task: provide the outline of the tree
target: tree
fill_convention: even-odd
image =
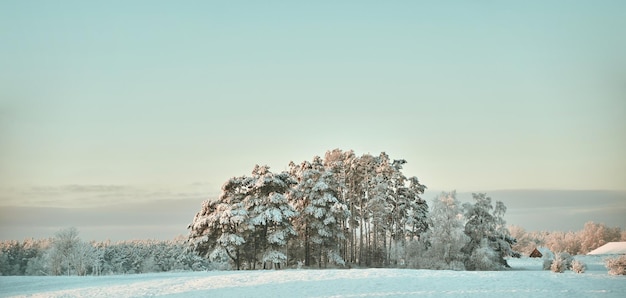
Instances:
[[[337,188],[336,192],[339,200],[348,208],[350,216],[343,221],[341,225],[345,233],[346,237],[341,244],[341,249],[342,259],[349,263],[355,263],[357,259],[357,231],[358,223],[355,204],[358,199],[354,191],[356,182],[354,178],[355,169],[354,164],[358,159],[353,150],[343,151],[339,149],[335,149],[326,152],[324,159],[324,165],[326,169],[333,173],[333,178],[336,183],[334,184]]]
[[[531,235],[521,226],[513,225],[509,227],[509,233],[512,238],[516,239],[516,243],[512,247],[513,250],[522,253],[526,255],[530,255],[534,249],[538,247],[538,244],[531,239]]]
[[[431,262],[428,267],[430,269],[449,269],[460,270],[464,269],[464,255],[461,250],[468,243],[469,238],[464,232],[463,212],[461,204],[456,197],[456,191],[447,193],[443,192],[433,200],[429,221],[429,229],[424,240],[428,243],[428,247],[425,256]]]
[[[246,195],[252,179],[245,177],[233,177],[226,182],[222,187],[222,193],[217,201],[205,200],[202,205],[201,211],[196,214],[193,221],[187,228],[190,229],[189,240],[193,248],[201,255],[215,258],[222,254],[227,255],[235,265],[238,271],[241,267],[241,261],[243,260],[244,246],[246,243],[245,237],[252,228],[249,219],[248,209],[244,206],[243,200]]]
[[[490,198],[483,193],[477,194],[472,194],[475,204],[468,203],[464,204],[466,222],[464,231],[470,240],[462,249],[466,256],[465,263],[466,270],[493,270],[509,266],[504,258],[513,254],[511,247],[516,241],[508,233],[503,216],[507,209],[502,202],[497,201],[495,211]]]
[[[258,261],[267,261],[276,264],[286,261],[286,256],[282,251],[289,237],[296,234],[290,220],[297,214],[288,201],[286,196],[294,182],[287,172],[276,174],[269,171],[269,167],[256,165],[253,170],[251,177],[233,177],[222,186],[222,193],[217,201],[205,201],[200,212],[196,214],[192,223],[188,227],[190,231],[189,239],[194,249],[203,255],[208,255],[215,259],[224,254],[227,255],[234,264],[237,270],[241,269],[242,262],[246,262],[253,270]]]
[[[418,178],[413,176],[408,179],[409,181],[407,200],[405,204],[405,218],[402,224],[405,230],[403,239],[419,240],[422,234],[428,230],[429,207],[426,201],[420,197],[424,192],[426,187],[419,182]]]
[[[265,269],[265,262],[271,262],[275,267],[287,261],[287,257],[283,250],[286,246],[289,238],[297,235],[291,221],[298,213],[288,202],[287,195],[290,191],[292,185],[296,183],[287,172],[276,174],[269,171],[269,167],[265,166],[255,166],[251,176],[255,182],[249,189],[244,200],[244,204],[250,214],[250,222],[253,226],[253,235],[254,251],[262,254],[261,260],[263,261]],[[259,259],[255,253],[254,258],[255,262]]]
[[[56,233],[53,239],[50,255],[50,267],[52,275],[58,275],[65,274],[70,275],[74,265],[76,251],[80,241],[78,230],[73,227],[61,230]]]
[[[583,229],[580,233],[580,253],[585,254],[609,242],[619,241],[621,237],[621,230],[619,227],[615,228],[611,228],[602,223],[586,222]]]
[[[300,239],[304,245],[304,263],[306,267],[311,265],[313,245],[316,245],[318,267],[321,267],[325,260],[340,264],[346,263],[340,253],[340,245],[345,238],[343,224],[350,215],[348,208],[338,197],[337,192],[339,188],[332,172],[324,168],[321,158],[315,156],[312,163],[303,162],[297,174],[299,182],[294,190],[292,201],[300,215],[294,223],[300,232]]]
[[[79,241],[75,246],[72,253],[70,262],[76,275],[82,276],[86,275],[88,271],[92,268],[93,263],[96,259],[96,251],[94,247],[90,244],[86,242]]]

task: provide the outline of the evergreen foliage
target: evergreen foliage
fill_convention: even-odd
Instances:
[[[404,262],[406,241],[416,241],[427,229],[428,205],[420,197],[425,188],[416,177],[407,178],[401,171],[405,160],[392,160],[384,152],[376,156],[366,154],[357,157],[352,151],[335,150],[326,152],[324,159],[315,156],[311,162],[305,161],[298,165],[290,162],[289,171],[276,174],[270,172],[268,167],[255,167],[250,177],[245,176],[232,178],[223,185],[221,194],[217,201],[206,200],[189,227],[190,231],[189,240],[193,248],[202,255],[215,257],[226,254],[235,269],[255,269],[258,263],[270,262],[275,266],[295,266],[301,261],[307,266],[325,267],[329,264],[341,266],[398,266]]]
[[[463,247],[462,251],[466,255],[465,266],[467,270],[493,270],[502,267],[508,267],[505,257],[514,255],[511,245],[515,244],[515,239],[511,237],[505,226],[506,223],[503,218],[506,208],[502,202],[496,202],[495,210],[492,204],[491,198],[482,193],[477,194],[473,194],[474,204],[468,203],[464,204],[466,222],[464,230],[466,235],[469,237],[469,242]],[[488,265],[487,259],[492,262]]]

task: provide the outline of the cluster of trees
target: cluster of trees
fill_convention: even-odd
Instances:
[[[75,227],[58,231],[53,238],[39,240],[29,239],[22,241],[8,241],[0,243],[0,275],[81,275],[126,274],[169,271],[176,270],[206,270],[210,265],[206,259],[200,257],[194,252],[189,250],[184,240],[162,241],[151,240],[129,241],[114,243],[108,242],[86,242],[81,240]]]
[[[315,266],[324,267],[331,263],[343,265],[347,262],[359,266],[381,266],[398,263],[402,257],[396,252],[410,239],[417,239],[427,228],[428,205],[420,196],[425,188],[416,177],[406,177],[402,172],[403,160],[391,160],[387,154],[356,156],[353,151],[342,151],[337,149],[326,153],[325,158],[317,157],[299,164],[290,163],[289,170],[278,173],[271,172],[267,166],[255,166],[251,175],[231,178],[223,186],[219,200],[206,200],[190,225],[190,241],[197,251],[214,259],[228,257],[236,269],[247,268],[253,269],[262,263],[264,267],[302,262],[304,266]]]
[[[212,260],[229,261],[236,270],[297,265],[325,267],[329,264],[372,267],[409,266],[420,268],[446,268],[476,270],[496,269],[506,265],[503,257],[512,254],[511,245],[514,241],[505,227],[503,216],[506,209],[500,201],[494,206],[486,194],[475,194],[473,204],[469,203],[462,206],[456,200],[454,192],[443,194],[435,200],[434,216],[429,216],[428,204],[420,196],[426,190],[416,177],[407,177],[401,172],[406,160],[393,160],[384,152],[375,157],[369,154],[357,156],[353,152],[336,149],[327,152],[323,158],[319,157],[297,164],[291,162],[288,171],[273,174],[267,166],[255,166],[250,176],[232,177],[222,187],[222,192],[217,200],[206,200],[190,225],[189,242],[196,251]]]
[[[566,252],[571,255],[585,254],[609,242],[622,241],[626,241],[626,231],[622,231],[620,227],[609,227],[601,223],[587,222],[582,230],[573,232],[551,231],[553,232],[543,231],[535,231],[527,232],[524,228],[517,226],[513,226],[509,227],[510,233],[518,241],[512,248],[526,255],[530,254],[535,248],[544,247],[555,253]]]
[[[497,270],[508,266],[505,257],[512,256],[520,256],[510,247],[515,243],[515,239],[511,237],[506,227],[506,222],[503,217],[506,211],[505,205],[501,201],[496,201],[494,206],[490,197],[483,193],[472,194],[474,202],[461,204],[456,197],[456,191],[443,192],[433,200],[430,215],[428,219],[429,229],[420,241],[413,242],[408,252],[408,259],[412,268],[433,269],[468,270]]]

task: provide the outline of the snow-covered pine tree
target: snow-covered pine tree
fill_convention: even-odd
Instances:
[[[263,263],[265,268],[267,262],[280,269],[280,263],[287,263],[287,256],[284,252],[289,238],[297,235],[292,223],[292,219],[299,214],[289,203],[287,196],[293,186],[297,182],[286,172],[276,174],[272,173],[267,166],[255,166],[251,176],[255,182],[249,189],[245,198],[244,203],[250,214],[250,222],[254,228],[252,240],[253,242],[254,260],[253,269],[259,258]],[[257,255],[261,255],[260,259]]]
[[[420,197],[424,193],[426,186],[420,183],[417,177],[413,176],[408,179],[409,181],[409,211],[407,215],[407,224],[408,230],[407,234],[410,239],[419,239],[421,234],[427,231],[428,227],[429,206],[426,201]]]
[[[429,208],[427,202],[420,197],[424,192],[425,186],[420,183],[417,177],[405,178],[401,171],[401,167],[398,167],[393,176],[392,183],[395,187],[391,197],[394,205],[391,215],[393,219],[394,233],[394,237],[389,241],[393,240],[396,253],[396,258],[393,260],[396,264],[403,255],[399,253],[406,248],[407,240],[411,241],[420,239],[421,235],[428,230],[428,222]]]
[[[353,178],[354,170],[357,168],[352,165],[358,160],[353,150],[343,151],[339,149],[335,149],[326,152],[324,159],[324,164],[325,168],[333,173],[337,188],[336,192],[341,203],[348,207],[348,211],[350,212],[350,216],[341,223],[342,228],[345,233],[346,237],[341,245],[342,259],[350,263],[355,263],[357,258],[357,234],[356,229],[358,226],[358,221],[356,215],[355,203],[358,201],[354,192],[355,188],[355,181]]]
[[[358,239],[357,262],[359,266],[365,265],[369,265],[370,261],[368,252],[369,250],[366,240],[368,233],[366,232],[368,220],[370,219],[370,212],[367,205],[371,195],[371,188],[374,183],[374,176],[376,173],[376,158],[369,154],[364,154],[356,159],[352,165],[352,169],[350,177],[353,195],[352,199],[354,200],[353,205],[356,211],[351,213],[355,222],[358,222],[357,230],[358,228]]]
[[[389,186],[389,194],[386,198],[390,207],[389,214],[389,237],[388,246],[385,263],[388,265],[392,262],[392,249],[395,253],[396,257],[393,263],[397,263],[397,254],[399,242],[401,247],[405,246],[406,237],[409,236],[405,231],[413,225],[409,223],[412,218],[412,203],[413,195],[407,184],[407,179],[401,171],[403,166],[407,162],[404,160],[395,160],[390,164],[386,161],[382,161],[388,171],[384,171],[387,177]],[[387,159],[384,155],[383,160]]]
[[[245,248],[247,243],[246,239],[251,232],[252,226],[247,208],[245,208],[243,200],[246,196],[252,180],[247,177],[243,176],[229,179],[222,187],[222,193],[217,201],[207,200],[203,202],[201,211],[196,214],[193,221],[188,227],[190,229],[189,240],[193,248],[201,255],[214,257],[223,254],[227,255],[234,264],[238,271],[241,267],[242,261],[246,259],[245,252],[250,250]]]
[[[369,199],[367,202],[368,218],[370,219],[366,222],[369,230],[366,241],[367,243],[368,261],[365,265],[379,267],[389,264],[391,245],[393,239],[395,235],[394,232],[397,228],[394,213],[394,202],[389,185],[389,181],[382,175],[378,175],[373,178],[373,186],[369,191]],[[397,249],[397,244],[392,247]],[[389,242],[387,240],[389,234]]]
[[[305,266],[311,266],[313,257],[315,254],[319,268],[328,261],[338,264],[346,264],[340,253],[340,245],[345,238],[343,224],[350,214],[347,206],[337,196],[338,185],[333,172],[324,168],[321,158],[315,156],[312,163],[303,162],[298,172],[298,178],[299,182],[294,191],[292,198],[292,202],[300,214],[295,223],[300,233],[300,240],[304,247],[304,260]]]
[[[503,203],[497,201],[495,211],[491,202],[491,198],[482,193],[477,194],[472,194],[475,204],[468,203],[464,204],[466,222],[464,230],[470,241],[463,247],[462,252],[466,255],[465,266],[467,270],[475,270],[498,269],[502,267],[509,267],[504,257],[514,254],[510,246],[516,242],[504,227],[505,222],[503,218],[506,209]],[[486,258],[491,260],[493,264],[489,265],[485,260]],[[480,264],[475,261],[480,259]],[[489,250],[493,250],[492,254]]]
[[[424,191],[425,187],[414,177],[407,179],[401,171],[405,160],[396,160],[392,161],[386,153],[382,152],[377,156],[366,154],[356,157],[353,151],[343,151],[336,149],[326,153],[324,165],[333,172],[339,188],[338,195],[351,212],[350,219],[342,224],[347,235],[342,248],[345,260],[352,263],[369,266],[390,265],[392,257],[395,264],[402,256],[400,252],[406,239],[419,236],[427,227],[426,220],[428,209],[426,202],[419,197]]]

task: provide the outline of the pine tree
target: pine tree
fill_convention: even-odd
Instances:
[[[247,263],[251,269],[255,269],[258,261],[269,262],[274,265],[286,262],[286,254],[282,253],[289,237],[297,235],[290,221],[297,214],[287,199],[287,195],[295,181],[286,172],[275,174],[269,171],[269,166],[254,166],[251,177],[244,176],[232,178],[222,186],[222,193],[217,201],[205,201],[200,212],[195,217],[193,222],[189,225],[190,233],[189,238],[195,250],[204,255],[208,255],[214,258],[218,258],[222,255],[227,255],[234,264],[237,270],[241,269],[243,262]]]
[[[296,181],[291,178],[288,172],[284,172],[279,174],[275,174],[269,171],[269,167],[265,166],[256,166],[252,173],[252,177],[255,182],[248,191],[243,203],[245,204],[250,213],[250,222],[254,228],[253,237],[254,249],[255,253],[254,260],[258,260],[256,252],[262,254],[261,260],[263,261],[265,268],[265,262],[269,262],[276,266],[287,261],[287,256],[283,251],[287,244],[287,240],[291,237],[297,235],[291,221],[298,213],[288,202],[287,196]]]
[[[462,250],[466,255],[465,266],[467,270],[476,270],[497,269],[503,266],[509,267],[504,257],[514,254],[511,247],[516,241],[508,234],[508,230],[504,227],[505,223],[503,218],[506,208],[503,203],[497,201],[495,211],[490,198],[483,193],[477,194],[472,194],[475,204],[468,203],[464,204],[466,222],[464,230],[465,234],[470,238],[469,242],[464,246]],[[490,266],[486,261],[486,259],[492,260]]]
[[[235,177],[228,180],[222,187],[222,193],[217,201],[207,200],[203,202],[201,211],[196,214],[193,221],[189,226],[190,232],[189,238],[192,245],[195,250],[202,255],[216,257],[222,254],[227,255],[235,265],[236,270],[241,269],[241,264],[245,257],[244,253],[248,251],[245,246],[247,244],[246,239],[252,228],[249,217],[248,211],[245,207],[243,201],[250,187],[251,179],[244,177]]]
[[[324,160],[324,165],[326,169],[333,173],[333,177],[337,188],[337,193],[339,201],[348,207],[349,217],[344,219],[341,225],[346,237],[341,245],[341,251],[342,259],[350,263],[355,263],[357,257],[356,250],[357,236],[356,229],[358,225],[355,206],[356,197],[353,191],[355,182],[353,178],[354,170],[353,164],[356,162],[357,158],[353,150],[343,151],[339,149],[335,149],[326,152]]]
[[[343,224],[350,215],[348,208],[338,197],[337,192],[339,188],[332,172],[324,168],[321,158],[315,157],[312,163],[303,162],[297,173],[299,182],[295,189],[292,199],[293,203],[300,215],[296,220],[295,224],[300,232],[300,238],[304,246],[304,266],[310,266],[314,250],[316,253],[318,266],[321,267],[324,260],[340,264],[346,263],[340,253],[341,243],[345,238]]]

